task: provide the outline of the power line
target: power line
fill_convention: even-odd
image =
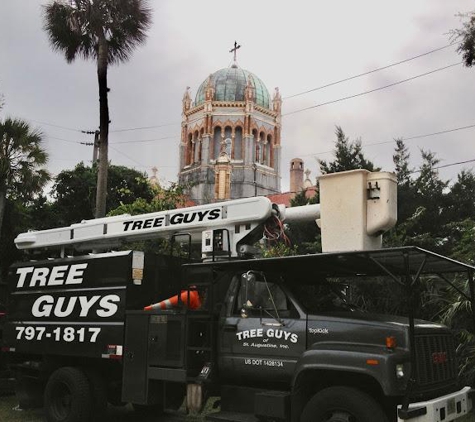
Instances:
[[[397,137],[390,141],[386,141],[370,143],[366,143],[362,144],[363,147],[367,147],[392,143],[397,139],[402,139],[400,140],[405,141],[417,139],[449,133],[467,129],[475,128],[475,124],[463,126],[450,129],[421,135],[417,135],[409,137],[404,138],[404,137],[399,138]],[[333,152],[333,150],[328,150],[330,151],[325,151],[321,152],[302,155],[302,157],[309,156],[321,155]]]
[[[112,147],[114,146],[109,145],[111,149],[112,149],[118,153],[122,155],[132,161],[139,165],[139,166],[144,168],[148,168],[148,166],[142,165],[144,164],[138,162],[138,161],[126,154],[121,151],[120,151],[116,148]]]
[[[338,84],[364,76],[370,74],[396,66],[422,57],[447,48],[456,44],[455,42],[445,46],[437,48],[421,54],[378,68],[340,80],[333,82],[299,93],[284,97],[283,98],[284,100],[292,98],[329,87]],[[181,122],[175,122],[171,123],[167,123],[158,125],[129,128],[118,129],[108,131],[111,133],[127,132],[128,131],[154,129],[163,127],[176,126],[181,124]],[[66,130],[78,132],[86,134],[94,134],[94,131],[89,131],[72,128],[49,123],[30,119],[33,122],[44,125],[58,128]],[[284,114],[284,116],[295,113],[294,111],[290,113]],[[403,80],[399,83],[405,82]]]
[[[114,130],[110,130],[109,133],[126,132],[128,131],[141,130],[157,128],[180,125],[182,122],[176,122],[172,123],[169,123],[158,125],[142,127],[128,128]],[[81,133],[86,134],[95,134],[95,131],[77,129],[63,126],[45,122],[29,119],[31,121],[42,125],[49,126],[62,129]]]
[[[139,162],[127,154],[124,153],[116,148],[115,148],[112,146],[110,146],[114,151],[120,154],[139,165],[140,167],[149,169],[152,166],[147,166],[142,163]],[[177,166],[159,166],[159,168],[174,168]]]
[[[452,163],[435,167],[432,167],[433,170],[438,169],[450,167],[458,165],[466,164],[468,163],[475,162],[475,159],[471,159],[469,160],[468,160]],[[422,171],[420,170],[415,170],[409,173],[410,174],[419,173]]]
[[[456,128],[437,132],[429,133],[431,134],[418,135],[406,138],[401,138],[402,141],[417,139],[444,134],[466,129],[473,128],[475,127],[475,124],[471,125]],[[380,145],[394,142],[394,138],[392,141],[387,141],[368,144],[364,146],[369,146]]]
[[[140,143],[153,142],[163,140],[173,139],[177,139],[177,136],[166,136],[168,137],[164,137],[152,139],[147,139],[131,141],[126,141],[110,142],[110,144],[114,144],[115,145],[119,144],[136,143]]]
[[[380,87],[349,96],[311,106],[301,109],[296,110],[288,113],[282,114],[283,117],[291,115],[312,109],[318,108],[327,105],[343,101],[372,93],[378,91],[392,87],[397,85],[429,75],[452,67],[460,65],[463,62],[459,62],[440,68],[421,74],[399,81]]]
[[[348,81],[370,74],[383,70],[405,63],[425,56],[433,53],[447,48],[455,44],[455,42],[445,46],[426,52],[410,58],[406,59],[378,68],[359,74],[349,77],[333,82],[305,91],[295,94],[289,96],[283,97],[283,100],[289,99],[332,86]]]
[[[79,129],[75,129],[63,126],[53,124],[44,122],[38,121],[31,119],[27,119],[38,124],[54,127],[66,130],[77,132],[84,132],[80,130]]]
[[[81,144],[85,145],[86,144],[85,142],[77,141],[68,140],[61,138],[50,136],[48,134],[47,138],[50,139],[52,139],[61,141],[69,143]]]
[[[404,141],[418,139],[445,134],[468,129],[475,128],[475,124],[468,125],[440,131],[408,137],[395,138]],[[110,145],[110,148],[144,168],[149,168],[126,154],[122,152]],[[89,146],[93,145],[92,143],[73,141],[55,137],[48,136],[48,138],[59,140],[65,142]],[[438,169],[474,162],[475,159],[434,167],[434,169]],[[390,141],[375,142],[361,145],[365,147],[381,145],[395,142],[394,139]],[[136,142],[148,142],[152,141],[173,138],[171,137],[167,137],[165,138],[160,138],[153,140],[127,141],[115,143],[114,144]],[[309,156],[323,155],[324,154],[334,152],[331,150],[316,153],[301,155],[302,157]],[[175,166],[159,166],[164,168],[168,167],[170,168]],[[411,173],[416,173],[421,170],[417,170]],[[66,160],[70,162],[75,160]]]
[[[127,144],[134,143],[140,143],[153,142],[163,140],[173,139],[177,139],[177,136],[169,136],[165,137],[152,139],[134,140],[127,141],[109,142],[109,145]],[[83,145],[93,146],[94,144],[90,142],[76,141],[68,140],[61,138],[50,136],[48,134],[47,138],[52,139],[59,140],[65,142],[71,143],[75,143]]]
[[[170,126],[180,125],[182,123],[180,122],[173,122],[175,123],[170,123],[152,126],[130,128],[128,128],[113,130],[109,131],[112,133],[113,132],[115,133],[120,132],[124,132],[137,130],[141,130],[158,128]]]

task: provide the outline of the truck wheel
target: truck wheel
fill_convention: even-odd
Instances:
[[[374,399],[365,393],[350,387],[331,387],[321,391],[313,396],[309,401],[302,412],[301,421],[304,422],[388,422],[387,417],[383,410]]]
[[[45,409],[46,418],[48,422],[81,422],[88,421],[91,415],[92,403],[92,396],[89,382],[84,372],[78,368],[68,367],[64,367],[55,371],[50,377],[47,383],[44,395]]]

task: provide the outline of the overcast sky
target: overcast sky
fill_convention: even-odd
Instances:
[[[211,73],[231,64],[232,56],[229,51],[235,40],[242,46],[238,53],[238,64],[257,75],[266,85],[271,95],[277,86],[284,98],[282,132],[282,190],[288,190],[288,164],[293,157],[301,157],[314,178],[317,174],[317,158],[330,159],[335,139],[335,126],[340,125],[351,140],[361,138],[366,156],[387,171],[393,171],[392,157],[395,137],[407,138],[475,125],[475,70],[458,65],[368,94],[326,105],[318,105],[375,89],[461,62],[455,45],[381,71],[292,98],[287,97],[447,46],[450,42],[449,31],[462,25],[457,13],[475,10],[475,2],[467,0],[347,0],[319,1],[243,0],[236,2],[217,0],[151,0],[153,23],[146,43],[134,52],[129,62],[109,68],[109,103],[111,119],[110,158],[113,164],[129,166],[151,174],[151,168],[157,166],[161,181],[177,181],[182,97],[187,85],[191,88],[193,98],[200,84]],[[93,141],[93,136],[80,134],[79,130],[95,130],[99,123],[98,91],[95,64],[80,59],[68,65],[63,56],[52,51],[42,27],[42,0],[0,0],[0,89],[6,104],[0,115],[23,118],[44,132],[47,150],[50,154],[49,169],[53,174],[72,168],[81,160],[90,165],[93,148],[80,143]],[[414,168],[420,163],[420,148],[433,151],[444,165],[475,159],[475,127],[406,141]],[[440,169],[442,179],[454,179],[460,170],[472,168],[475,162]],[[294,114],[286,114],[313,106],[319,106]],[[148,129],[122,130],[158,126]]]

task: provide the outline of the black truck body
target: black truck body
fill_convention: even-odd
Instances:
[[[104,413],[105,403],[132,402],[138,410],[178,409],[185,398],[188,410],[199,412],[208,396],[220,396],[220,412],[208,414],[208,418],[216,421],[233,420],[342,421],[379,422],[401,420],[428,421],[457,419],[471,410],[470,389],[459,385],[454,339],[449,329],[441,325],[415,319],[413,306],[408,306],[407,317],[372,314],[359,311],[348,304],[343,293],[334,287],[359,279],[386,278],[402,287],[407,294],[407,302],[412,303],[421,277],[434,275],[449,283],[452,274],[463,274],[471,287],[469,297],[473,304],[473,272],[475,268],[418,248],[394,248],[385,250],[321,254],[280,258],[220,261],[182,265],[183,261],[175,258],[141,254],[129,251],[17,264],[11,267],[9,277],[11,303],[4,335],[11,362],[27,391],[35,391],[30,384],[45,388],[44,404],[48,421],[81,421]],[[144,311],[142,307],[176,295],[180,296],[178,308]],[[75,402],[66,409],[57,409],[63,395],[57,392],[57,383],[68,387]],[[186,302],[192,292],[198,292],[202,300],[200,309],[188,309]],[[69,419],[59,418],[66,413]]]

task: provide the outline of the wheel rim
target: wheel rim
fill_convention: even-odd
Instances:
[[[68,385],[62,383],[58,383],[55,387],[52,392],[51,409],[56,419],[61,420],[66,419],[69,414],[70,414],[72,405],[72,395]]]

